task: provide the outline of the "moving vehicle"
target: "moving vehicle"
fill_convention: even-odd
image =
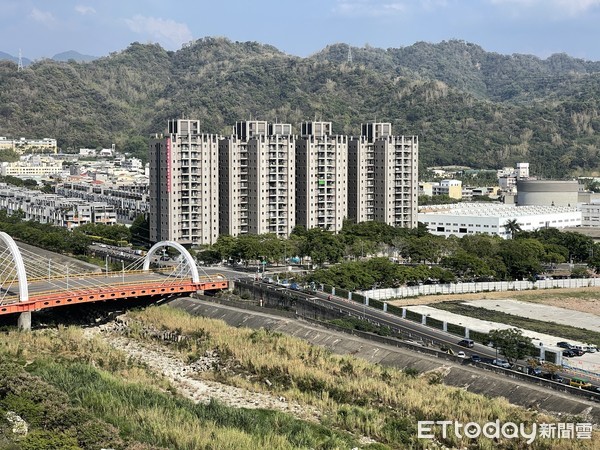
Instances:
[[[564,382],[564,378],[558,374],[554,374],[547,372],[549,373],[544,373],[542,374],[542,378],[549,379],[547,380],[554,381],[560,383]]]
[[[506,369],[510,369],[511,367],[510,363],[507,361],[503,359],[494,359],[492,363],[492,364]]]
[[[467,357],[464,351],[460,351],[456,353],[456,357],[457,356],[461,358],[465,358]]]
[[[571,378],[569,384],[571,386],[580,388],[584,389],[588,389],[588,390],[592,388],[592,384],[591,383],[580,378]]]
[[[469,339],[464,339],[460,341],[459,340],[458,345],[469,348],[473,348],[474,346],[474,341]]]
[[[481,362],[482,360],[480,356],[475,354],[472,354],[470,358],[471,358],[471,361],[476,362]]]
[[[542,373],[542,371],[540,367],[527,367],[527,374],[529,375],[541,377]]]

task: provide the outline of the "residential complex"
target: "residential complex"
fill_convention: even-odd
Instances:
[[[292,125],[255,120],[237,122],[228,137],[202,133],[198,120],[174,120],[168,122],[168,130],[152,140],[150,148],[150,218],[151,240],[176,240],[184,244],[213,244],[221,233],[232,235],[273,233],[286,238],[297,224],[308,229],[318,227],[336,232],[340,231],[346,218],[357,221],[378,220],[394,226],[415,227],[417,222],[418,137],[392,136],[390,123],[363,124],[361,136],[355,137],[334,134],[331,122],[314,121],[302,123],[298,135],[293,134]]]
[[[63,227],[70,229],[90,223],[99,223],[110,225],[117,223],[115,208],[104,202],[90,202],[76,198],[68,198],[55,194],[44,194],[38,191],[15,187],[5,184],[0,184],[0,209],[6,210],[9,215],[22,212],[24,220],[31,220]]]
[[[169,121],[166,133],[156,136],[151,140],[149,153],[150,181],[149,185],[150,233],[151,241],[171,240],[184,244],[214,244],[218,236],[219,217],[218,172],[218,156],[220,136],[200,133],[200,121],[180,119]]]
[[[280,236],[288,236],[295,224],[294,197],[295,174],[294,170],[295,138],[292,134],[291,125],[279,123],[269,124],[265,121],[245,121],[235,123],[232,135],[221,139],[219,146],[219,200],[220,216],[219,229],[220,233],[229,235],[274,233]]]
[[[148,186],[147,182],[136,182],[132,181],[124,182],[104,182],[83,180],[76,176],[71,179],[56,185],[56,194],[72,199],[77,198],[93,203],[105,203],[114,207],[118,223],[131,224],[140,215],[147,215],[149,202],[148,195]]]
[[[417,223],[418,167],[418,136],[393,136],[391,123],[371,123],[361,126],[361,136],[349,141],[348,186],[348,217],[359,222],[372,220],[386,223],[391,226],[413,228]]]
[[[332,122],[307,122],[301,124],[301,134],[298,140],[295,163],[297,179],[296,186],[296,224],[303,226],[308,229],[317,227],[337,232],[342,229],[344,219],[348,217],[348,206],[347,202],[348,190],[348,136],[332,135]]]

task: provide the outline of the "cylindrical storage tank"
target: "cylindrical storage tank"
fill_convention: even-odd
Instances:
[[[567,181],[537,180],[517,180],[517,202],[518,206],[538,205],[541,206],[568,206],[577,207],[579,185],[577,180]]]

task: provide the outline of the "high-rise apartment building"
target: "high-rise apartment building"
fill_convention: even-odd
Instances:
[[[371,221],[384,222],[392,226],[413,228],[417,223],[418,167],[418,138],[414,136],[409,137],[392,135],[392,127],[390,123],[370,123],[361,125],[361,135],[350,140],[348,144],[348,218],[356,222]]]
[[[391,123],[370,123],[362,126],[362,134],[373,148],[374,164],[374,215],[373,220],[397,227],[413,228],[417,226],[418,174],[418,136],[396,136],[392,135]]]
[[[155,242],[162,240],[173,240],[185,245],[192,244],[214,244],[218,237],[218,217],[219,213],[218,180],[218,147],[220,135],[200,133],[200,122],[196,120],[169,120],[167,132],[151,140],[149,157],[150,177],[150,189],[149,193],[150,205],[150,239]]]
[[[184,244],[213,244],[221,233],[232,235],[273,233],[281,237],[288,237],[296,224],[309,229],[317,227],[335,232],[340,232],[346,217],[356,221],[381,221],[393,226],[413,228],[417,224],[418,167],[418,137],[393,136],[391,123],[372,123],[361,126],[361,136],[353,137],[332,134],[332,122],[306,122],[301,124],[299,135],[294,135],[290,124],[252,120],[236,122],[230,137],[200,133],[200,122],[193,120],[173,120],[168,122],[168,131],[152,140],[150,151],[150,213],[151,241],[174,240]]]
[[[291,232],[295,224],[294,196],[295,176],[294,162],[295,148],[295,141],[290,124],[269,124],[265,121],[245,121],[236,123],[232,135],[222,140],[219,147],[219,160],[220,182],[219,190],[220,208],[220,233],[236,236],[244,233],[257,234],[273,233],[286,238]]]
[[[301,124],[301,130],[296,147],[296,224],[301,225],[308,229],[318,227],[336,232],[340,231],[347,216],[348,184],[348,136],[332,135],[332,122],[306,122]]]

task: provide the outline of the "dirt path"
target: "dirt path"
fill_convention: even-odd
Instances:
[[[303,420],[318,421],[321,415],[319,409],[289,401],[282,397],[274,396],[227,385],[218,382],[198,379],[193,375],[212,369],[214,363],[218,362],[219,357],[210,354],[199,359],[190,364],[183,362],[178,355],[161,344],[143,343],[113,332],[114,324],[110,323],[85,330],[86,337],[97,336],[113,347],[124,352],[135,360],[144,364],[152,371],[166,377],[177,389],[183,396],[197,403],[207,404],[213,398],[228,406],[254,409],[259,408],[271,409],[289,413],[295,417]]]

